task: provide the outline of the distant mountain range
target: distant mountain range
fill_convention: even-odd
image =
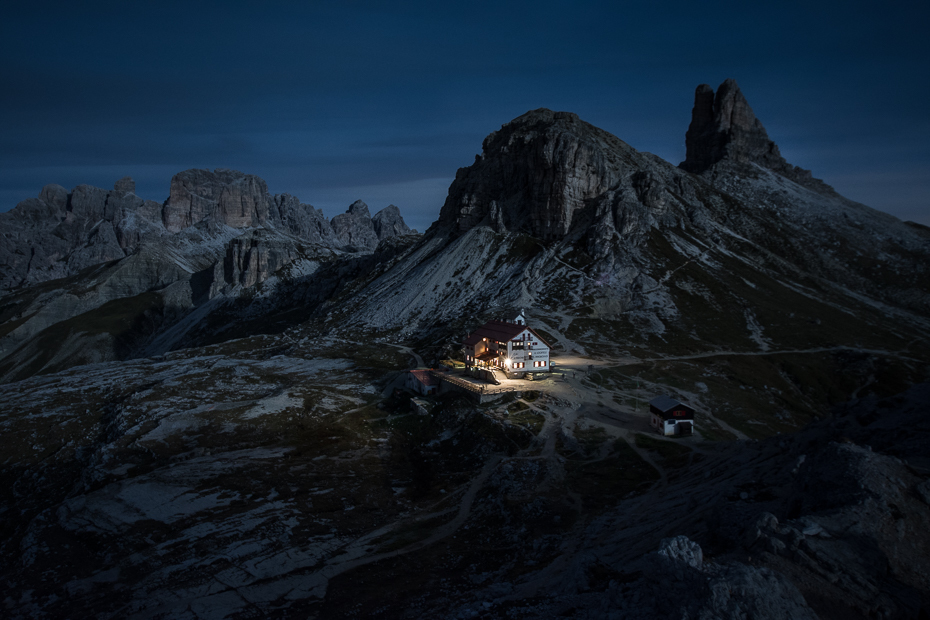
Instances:
[[[70,192],[57,185],[47,185],[36,198],[24,201],[0,217],[0,289],[2,293],[0,355],[7,380],[82,363],[154,354],[180,345],[187,330],[222,302],[250,295],[270,277],[289,278],[314,272],[324,262],[374,251],[382,240],[416,233],[408,228],[394,204],[371,217],[367,205],[359,200],[329,222],[321,212],[287,194],[270,195],[263,179],[227,169],[191,170],[175,174],[168,199],[163,204],[137,197],[132,178],[120,179],[110,191],[81,184]]]

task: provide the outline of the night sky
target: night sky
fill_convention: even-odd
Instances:
[[[167,197],[171,175],[186,168],[233,168],[263,177],[272,193],[290,193],[334,216],[360,197],[376,212],[391,203],[399,206],[409,225],[423,231],[436,217],[457,168],[471,164],[485,136],[516,116],[538,107],[572,111],[642,151],[650,151],[677,165],[682,159],[695,86],[734,77],[787,161],[811,170],[846,196],[903,218],[930,224],[930,2],[883,3],[543,2],[404,3],[360,2],[174,3],[6,3],[0,23],[0,210],[7,210],[51,181],[70,188],[83,182],[107,188],[124,175],[135,177],[139,196],[160,201]]]

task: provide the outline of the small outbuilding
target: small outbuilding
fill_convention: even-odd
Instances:
[[[667,395],[654,397],[650,402],[650,418],[652,426],[661,434],[667,436],[691,436],[694,431],[694,409]]]
[[[406,387],[412,391],[422,395],[429,395],[436,394],[438,390],[440,381],[431,374],[430,370],[418,369],[409,371],[406,381]]]

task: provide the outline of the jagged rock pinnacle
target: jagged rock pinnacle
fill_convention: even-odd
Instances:
[[[379,239],[372,222],[367,204],[358,199],[343,213],[332,218],[331,225],[336,236],[343,244],[360,249],[372,250],[377,246]]]
[[[370,217],[369,209],[367,204],[361,200],[357,200],[348,208],[347,213],[348,213],[354,216],[365,217]]]
[[[727,158],[735,161],[757,163],[771,169],[778,169],[787,165],[776,144],[769,138],[765,129],[757,118],[734,80],[728,78],[718,89],[716,96],[708,84],[697,86],[691,124],[686,135],[686,159],[680,166],[687,171],[699,173],[709,168],[722,159]]]
[[[136,188],[134,178],[126,176],[115,182],[113,190],[121,194],[131,193],[135,193]]]
[[[809,171],[792,165],[785,160],[774,141],[770,139],[764,127],[754,113],[735,80],[727,79],[718,88],[716,94],[708,84],[701,84],[696,89],[692,120],[686,135],[686,160],[679,165],[683,170],[699,174],[709,169],[722,160],[748,164],[757,164],[818,192],[831,194],[835,193],[833,189],[818,179],[814,179]]]
[[[377,213],[372,218],[372,222],[375,232],[380,240],[392,236],[408,234],[412,232],[410,228],[405,223],[397,206],[392,204]]]

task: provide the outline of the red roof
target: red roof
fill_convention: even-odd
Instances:
[[[427,370],[411,370],[410,373],[421,383],[426,386],[438,386],[440,382]]]
[[[487,338],[492,341],[506,342],[513,339],[525,330],[529,331],[547,347],[551,346],[544,340],[532,329],[525,325],[496,320],[492,320],[483,325],[467,336],[463,342],[466,345],[474,345],[483,338]]]
[[[503,342],[507,342],[527,329],[525,325],[496,320],[492,320],[477,329],[474,333],[492,340]]]

